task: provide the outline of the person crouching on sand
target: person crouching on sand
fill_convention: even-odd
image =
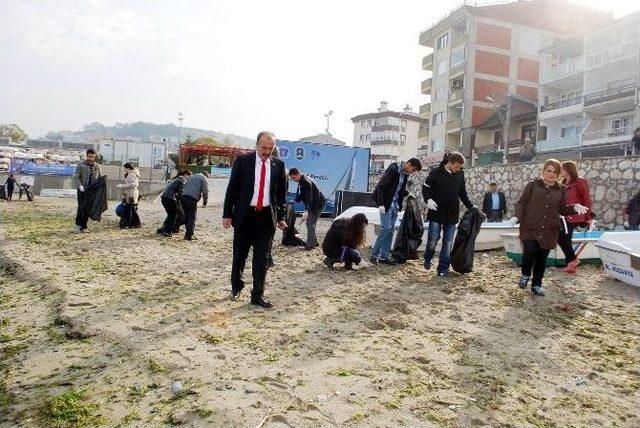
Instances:
[[[333,268],[334,263],[344,263],[345,269],[349,270],[353,270],[353,264],[359,265],[362,261],[358,248],[364,245],[365,241],[365,231],[368,221],[364,214],[359,213],[348,219],[338,219],[333,222],[324,239],[322,246],[323,252],[326,257],[324,262],[328,267]]]
[[[541,176],[528,183],[525,187],[516,205],[515,216],[520,225],[519,233],[523,248],[522,275],[518,284],[521,289],[526,288],[533,272],[532,287],[533,294],[537,296],[544,296],[542,284],[548,253],[557,246],[560,224],[559,215],[587,214],[588,208],[579,204],[567,205],[566,200],[565,187],[559,183],[561,168],[560,162],[555,159],[547,159],[541,171]]]

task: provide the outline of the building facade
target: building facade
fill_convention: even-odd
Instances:
[[[158,168],[165,166],[167,162],[168,150],[168,142],[145,142],[130,140],[117,140],[112,139],[100,141],[98,150],[103,159],[103,163],[108,164],[122,165],[128,161],[139,167]]]
[[[427,144],[428,126],[428,119],[412,111],[408,105],[401,112],[389,110],[387,102],[383,101],[377,112],[359,115],[351,119],[354,124],[354,134],[353,147],[371,148],[371,172],[378,172],[383,171],[393,162],[402,161],[419,156],[420,149]]]
[[[428,144],[425,157],[433,161],[439,160],[446,149],[456,149],[469,156],[496,146],[496,132],[482,127],[505,105],[509,106],[514,96],[535,103],[538,98],[539,72],[539,52],[543,46],[581,32],[590,27],[594,28],[610,20],[610,16],[565,1],[533,0],[483,6],[462,5],[420,34],[419,43],[433,51],[422,60],[423,69],[432,75],[421,83],[421,92],[431,100],[420,108],[420,114],[430,119]],[[517,150],[516,144],[527,134],[535,138],[528,123],[508,130],[507,141],[513,140],[512,149]],[[550,15],[558,19],[549,19]]]
[[[546,139],[538,143],[538,153],[561,158],[576,158],[610,156],[620,156],[629,153],[634,129],[640,125],[640,12],[629,15],[584,36],[552,45],[542,51],[542,57],[539,117],[539,129],[546,129]]]

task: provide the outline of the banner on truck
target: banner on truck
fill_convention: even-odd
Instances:
[[[295,167],[303,173],[314,180],[324,195],[327,201],[323,213],[333,213],[336,191],[344,190],[362,192],[366,192],[368,188],[370,150],[366,148],[361,148],[295,141],[280,140],[276,142],[280,157],[283,161],[287,169]],[[291,180],[288,188],[287,201],[291,201],[296,197],[297,183]],[[293,208],[298,212],[304,210],[303,203],[296,203]]]
[[[75,169],[75,165],[62,164],[58,162],[42,159],[35,160],[18,158],[10,160],[9,173],[32,175],[42,175],[65,176],[73,176]]]

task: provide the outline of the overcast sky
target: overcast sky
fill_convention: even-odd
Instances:
[[[321,1],[161,0],[135,1],[113,0],[54,1],[0,0],[0,123],[18,123],[34,138],[52,130],[78,130],[85,123],[96,121],[106,124],[139,121],[177,124],[178,111],[185,115],[185,125],[253,137],[260,129],[272,129],[281,139],[295,139],[324,131],[324,112],[333,109],[331,129],[334,136],[351,143],[353,128],[349,117],[376,110],[380,100],[388,100],[392,109],[400,109],[408,102],[415,110],[426,101],[420,93],[420,81],[428,76],[421,69],[421,58],[428,52],[417,44],[420,31],[452,9],[459,1],[429,1],[325,0]],[[637,9],[636,1],[606,0],[582,2],[621,16]]]

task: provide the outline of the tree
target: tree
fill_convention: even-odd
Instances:
[[[16,124],[2,124],[0,127],[0,137],[7,137],[11,138],[14,143],[22,141],[27,138],[27,134]]]
[[[222,146],[221,142],[214,137],[212,136],[199,136],[194,142],[194,144],[208,145],[213,146]]]

